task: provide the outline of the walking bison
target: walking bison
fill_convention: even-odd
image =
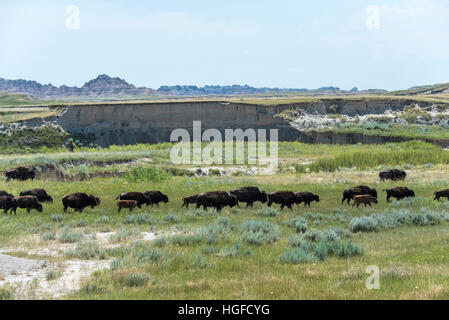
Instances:
[[[358,185],[360,186],[355,186],[344,190],[343,193],[343,197],[341,201],[341,204],[343,204],[345,200],[346,200],[348,204],[350,204],[350,200],[356,195],[368,194],[376,198],[377,198],[377,193],[376,189],[368,187],[369,186]]]
[[[313,201],[319,202],[320,200],[318,195],[311,192],[306,192],[308,191],[304,192],[299,192],[295,193],[296,199],[296,204],[299,204],[304,203],[304,206],[305,208],[307,204],[310,208],[310,203]]]
[[[355,204],[356,205],[358,209],[359,205],[359,204],[363,203],[366,208],[367,204],[371,207],[372,207],[371,203],[378,203],[377,198],[367,194],[362,194],[364,195],[355,195],[353,198],[354,202],[352,206],[353,208]]]
[[[147,205],[147,206],[152,204],[152,199],[148,196],[141,192],[124,192],[126,193],[122,193],[114,199],[116,200],[120,199],[121,200],[133,200],[137,201],[137,207],[140,208],[143,204]]]
[[[46,192],[46,190],[38,188],[34,188],[36,189],[25,190],[20,192],[20,196],[31,195],[36,196],[40,202],[53,202],[53,198]]]
[[[28,195],[24,196],[20,196],[16,198],[17,202],[17,207],[21,208],[26,209],[27,213],[29,213],[33,209],[37,210],[38,212],[42,212],[43,208],[41,204],[36,196]],[[16,213],[15,211],[14,209],[14,213]]]
[[[6,191],[2,190],[0,190],[0,196],[5,196],[14,197],[14,196]]]
[[[120,212],[122,208],[128,208],[130,213],[137,205],[137,201],[133,200],[119,200],[115,202],[118,208],[118,212]]]
[[[449,199],[449,189],[441,189],[443,190],[438,190],[434,192],[434,199],[432,200],[435,200],[439,201],[441,197],[443,197],[447,198],[448,201]]]
[[[415,197],[415,195],[414,191],[409,189],[406,187],[399,186],[397,187],[392,187],[385,190],[386,192],[386,200],[389,202],[392,197],[398,200],[400,200],[406,197]]]
[[[168,196],[159,191],[147,191],[143,193],[143,194],[151,199],[151,205],[155,204],[158,206],[159,206],[159,202],[162,202],[167,203],[168,201]]]
[[[16,211],[18,204],[16,199],[10,196],[6,195],[7,196],[0,196],[0,209],[3,209],[5,214],[7,214],[10,209],[11,213],[14,212],[16,215]]]
[[[29,179],[34,180],[36,172],[35,168],[31,167],[19,166],[19,167],[7,170],[5,173],[6,178],[8,183],[11,179],[21,180],[19,181],[24,181]]]
[[[239,188],[231,190],[230,193],[231,194],[236,196],[238,201],[242,202],[246,202],[246,207],[251,206],[249,207],[253,207],[253,203],[257,201],[259,201],[262,203],[266,203],[268,200],[268,196],[266,192],[264,191],[260,191],[258,187],[252,186],[247,186],[245,187]]]
[[[390,169],[388,170],[379,172],[380,183],[386,180],[394,180],[392,181],[400,180],[404,180],[406,177],[406,173],[404,170],[398,169]]]
[[[197,200],[197,198],[202,194],[196,194],[198,195],[194,195],[183,197],[183,202],[182,207],[184,207],[188,208],[188,205],[191,204],[195,204]]]
[[[196,208],[200,208],[202,206],[205,211],[210,207],[214,207],[217,211],[221,211],[223,207],[227,206],[231,207],[238,206],[238,201],[236,195],[230,195],[225,191],[214,191],[210,192],[206,192],[198,195],[196,202]]]
[[[85,193],[77,192],[79,193],[75,193],[67,195],[62,198],[62,203],[64,207],[64,212],[66,212],[69,207],[74,209],[75,212],[79,211],[81,213],[84,209],[84,208],[89,206],[92,208],[100,204],[100,198],[97,197],[93,195],[88,195]]]
[[[280,191],[276,192],[273,192],[268,194],[268,207],[271,207],[272,203],[280,204],[281,210],[286,206],[290,209],[292,210],[292,205],[296,203],[297,199],[295,193],[291,191]]]

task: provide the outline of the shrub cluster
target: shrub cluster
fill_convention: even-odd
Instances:
[[[256,221],[251,220],[241,223],[240,230],[242,234],[242,240],[250,244],[261,245],[264,243],[270,244],[278,240],[280,236],[280,232],[278,227],[276,224],[265,221]]]
[[[388,213],[382,214],[375,214],[368,216],[357,217],[352,219],[349,224],[349,227],[352,232],[367,232],[376,231],[380,228],[392,228],[404,225],[413,225],[417,226],[434,225],[440,224],[444,220],[449,220],[449,214],[445,212],[437,212],[422,208],[419,213],[414,213],[406,209],[396,209],[392,210]]]

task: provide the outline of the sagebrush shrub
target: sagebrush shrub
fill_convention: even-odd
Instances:
[[[351,220],[349,224],[349,228],[353,233],[358,232],[364,232],[377,231],[378,229],[378,222],[374,219],[371,217],[365,216],[363,217],[356,217]]]
[[[133,287],[142,286],[146,284],[150,279],[150,278],[148,275],[141,273],[134,272],[125,276],[124,281],[127,286]]]
[[[260,245],[264,243],[270,244],[278,240],[280,236],[280,232],[278,227],[276,224],[265,221],[254,221],[250,220],[242,223],[240,229],[242,236],[243,241],[253,244]]]

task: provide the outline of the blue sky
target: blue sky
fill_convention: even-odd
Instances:
[[[0,5],[0,77],[11,79],[21,78],[57,85],[80,85],[102,73],[120,77],[138,86],[157,87],[176,84],[211,85],[247,84],[254,86],[313,88],[332,85],[348,90],[356,85],[359,89],[375,88],[400,89],[417,85],[449,82],[449,0],[354,1],[350,0],[332,1],[268,1],[260,0],[194,1],[96,1],[92,0],[26,1],[1,0]],[[79,10],[79,29],[69,29],[65,23],[69,16],[65,9],[74,4]]]

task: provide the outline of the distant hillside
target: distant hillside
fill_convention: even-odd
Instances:
[[[71,87],[64,85],[57,87],[50,84],[43,85],[35,81],[23,80],[7,80],[0,77],[0,91],[5,91],[9,93],[23,93],[41,99],[68,98],[104,97],[113,96],[148,96],[156,94],[155,90],[143,87],[139,88],[133,85],[128,83],[124,80],[117,77],[113,78],[107,75],[103,74],[94,79],[87,82],[80,88],[75,86]]]
[[[0,92],[0,105],[9,105],[7,106],[22,105],[34,104],[37,102],[24,94],[10,94],[6,92]]]
[[[408,95],[429,94],[449,93],[449,83],[445,83],[443,84],[429,85],[413,87],[406,90],[393,91],[392,94],[399,95]]]
[[[118,77],[111,77],[105,74],[103,74],[87,82],[81,87],[71,87],[64,85],[58,87],[51,84],[41,84],[35,81],[25,80],[9,80],[0,78],[0,92],[19,93],[27,95],[33,98],[51,100],[81,100],[132,99],[153,96],[179,97],[218,96],[253,95],[257,95],[276,96],[277,94],[290,95],[349,95],[354,96],[362,94],[378,94],[407,95],[449,93],[449,83],[429,86],[414,87],[407,90],[391,92],[381,89],[369,89],[359,91],[356,86],[349,90],[343,90],[335,86],[322,87],[317,89],[295,88],[278,88],[262,87],[258,88],[247,85],[228,85],[224,86],[216,85],[208,85],[201,87],[190,85],[185,85],[163,86],[156,90],[145,87],[137,87]]]

